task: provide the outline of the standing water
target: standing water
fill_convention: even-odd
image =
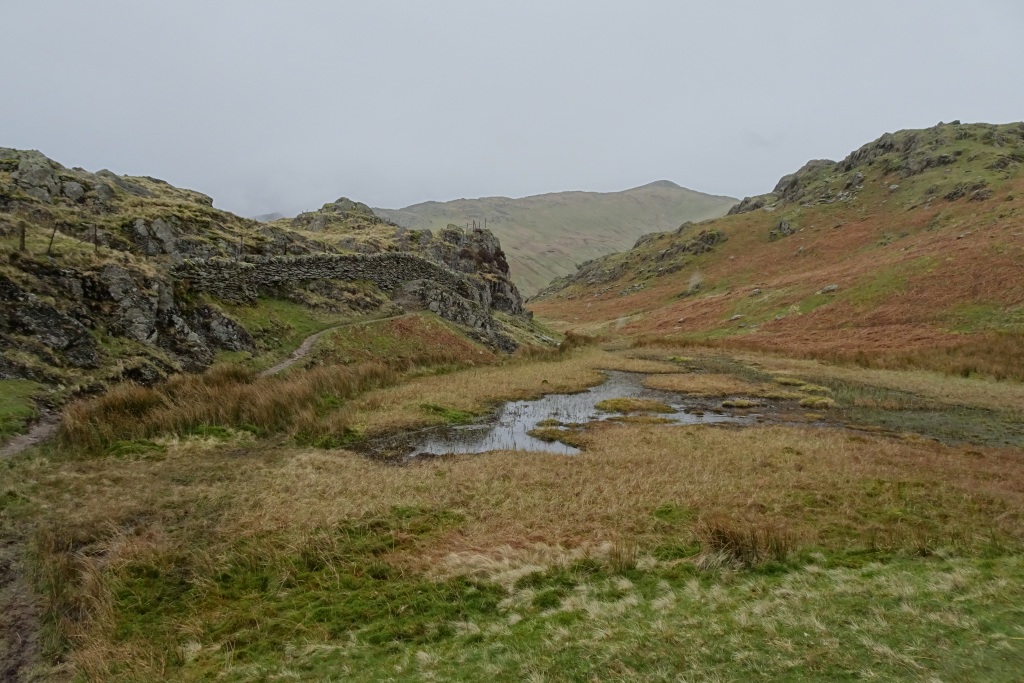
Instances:
[[[447,428],[442,431],[432,430],[411,442],[410,458],[422,455],[470,454],[499,450],[537,451],[571,455],[579,453],[579,449],[557,441],[549,442],[531,436],[528,432],[555,421],[564,425],[578,424],[624,417],[623,413],[598,410],[595,405],[607,399],[625,398],[648,399],[670,406],[673,412],[658,413],[667,423],[680,424],[735,423],[750,424],[756,422],[757,415],[731,415],[704,411],[705,404],[679,394],[651,389],[644,386],[645,374],[607,370],[607,381],[580,393],[546,395],[540,399],[508,402],[499,409],[494,420],[486,423]]]

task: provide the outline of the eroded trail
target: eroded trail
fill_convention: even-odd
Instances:
[[[330,332],[348,327],[373,324],[405,317],[410,314],[401,314],[372,320],[358,321],[342,324],[327,328],[311,335],[304,340],[300,345],[288,358],[261,372],[260,376],[268,376],[280,373],[293,365],[308,355],[319,338]]]
[[[11,457],[50,438],[56,431],[59,424],[59,415],[52,414],[45,416],[24,434],[14,437],[0,449],[0,459]]]

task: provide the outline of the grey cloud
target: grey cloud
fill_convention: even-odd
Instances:
[[[663,178],[704,191],[740,196],[769,190],[776,179],[811,158],[838,157],[888,130],[927,126],[943,120],[1003,122],[1023,118],[1024,94],[1012,80],[1024,61],[1024,5],[1006,0],[978,1],[969,6],[947,0],[832,2],[525,1],[504,3],[471,0],[340,2],[327,0],[139,2],[135,0],[5,2],[5,50],[11,60],[5,76],[0,145],[36,148],[68,165],[158,176],[214,196],[217,205],[243,214],[300,211],[345,194],[374,205],[396,207],[424,200],[501,194],[515,196],[567,189],[616,190]]]

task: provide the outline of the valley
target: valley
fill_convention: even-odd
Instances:
[[[151,179],[68,169],[36,152],[0,149],[0,432],[4,444],[49,416],[55,434],[0,456],[0,612],[0,678],[25,681],[526,680],[1019,680],[1024,656],[1024,124],[953,124],[883,135],[838,162],[816,160],[780,180],[772,192],[691,216],[658,200],[627,219],[587,196],[600,251],[578,245],[586,229],[547,234],[561,273],[542,263],[524,281],[538,293],[524,302],[517,285],[540,233],[557,230],[553,203],[506,233],[459,228],[452,212],[478,210],[437,204],[398,216],[343,197],[299,216],[260,223],[214,209],[206,196]]]
[[[526,296],[532,296],[554,279],[572,273],[576,264],[630,248],[642,234],[674,228],[684,221],[699,221],[724,215],[737,201],[733,198],[705,194],[681,187],[669,181],[659,181],[620,192],[561,192],[521,198],[493,197],[422,203],[400,209],[373,209],[377,214],[406,228],[438,230],[448,225],[486,225],[506,246],[513,279]]]

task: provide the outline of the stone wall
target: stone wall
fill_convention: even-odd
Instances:
[[[248,258],[242,261],[220,258],[201,260],[188,260],[172,269],[174,279],[185,281],[191,288],[209,293],[224,300],[239,302],[250,301],[256,297],[260,289],[287,282],[335,279],[350,281],[369,281],[385,292],[396,292],[404,283],[416,280],[430,280],[489,310],[492,302],[490,288],[420,257],[405,253],[385,253],[381,254],[318,254],[298,256],[277,256]]]
[[[253,301],[262,289],[285,283],[324,280],[367,281],[389,294],[407,310],[425,309],[472,330],[479,340],[506,351],[515,350],[516,342],[506,335],[492,316],[492,311],[498,310],[515,315],[524,315],[521,297],[509,279],[491,274],[475,275],[456,272],[429,260],[406,252],[373,254],[315,254],[311,255],[255,257],[239,261],[221,258],[185,261],[172,269],[172,276],[193,289],[207,292],[225,301],[246,302]]]

